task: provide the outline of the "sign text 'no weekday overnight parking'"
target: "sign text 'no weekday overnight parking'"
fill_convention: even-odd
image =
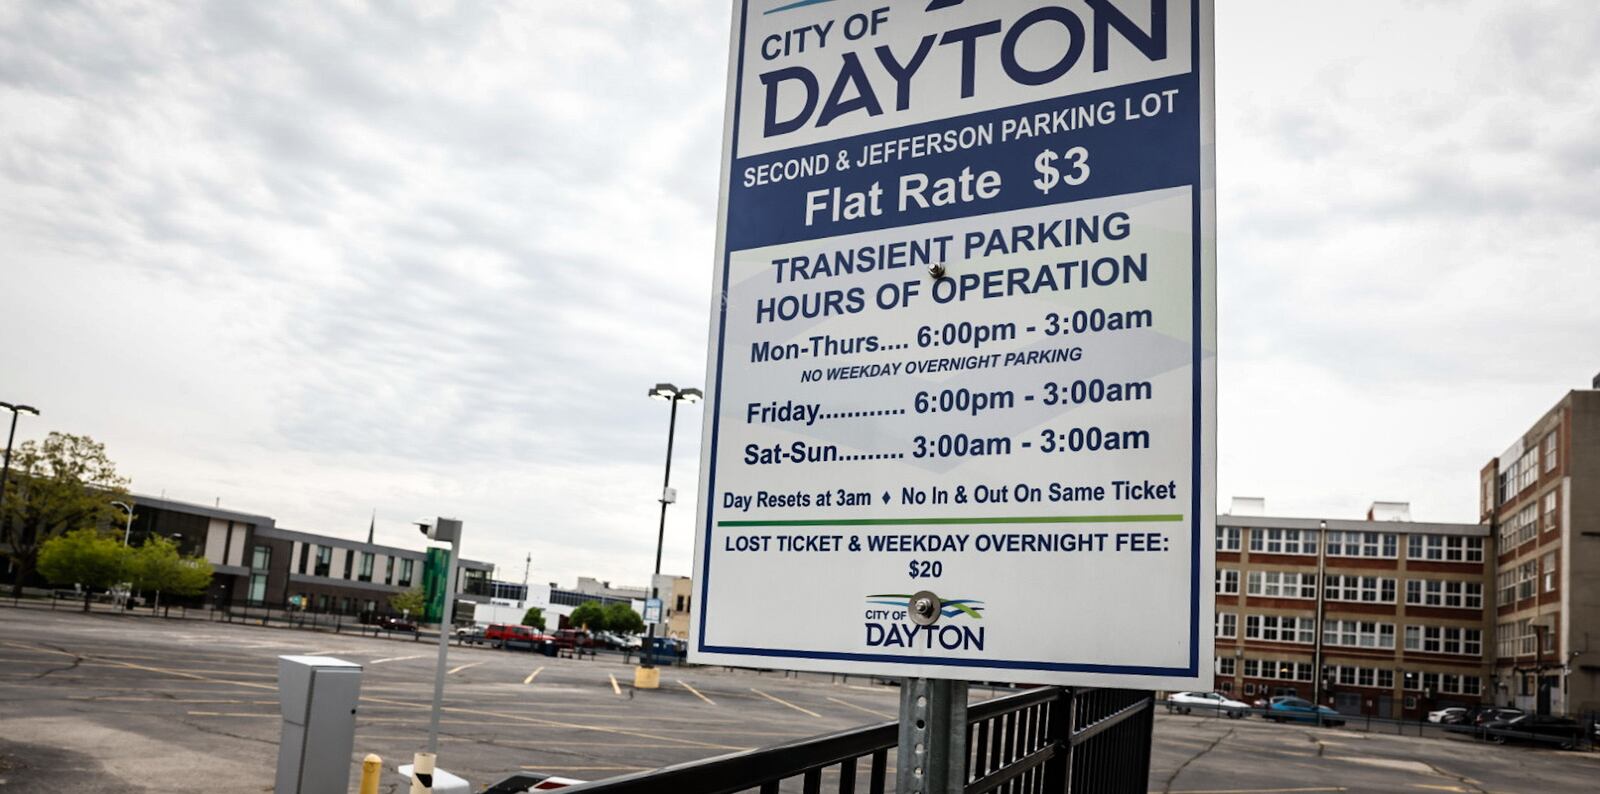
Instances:
[[[740,0],[735,6],[697,537],[692,662],[932,677],[1146,687],[1192,686],[1209,677],[1212,614],[1215,394],[1214,195],[1210,0]],[[937,596],[937,621],[913,614],[914,593]]]

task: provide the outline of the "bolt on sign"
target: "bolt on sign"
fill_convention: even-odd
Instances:
[[[1175,688],[1209,679],[1214,564],[1215,306],[1212,8],[1210,0],[878,0],[739,0],[734,7],[698,524],[690,660],[707,663],[945,678]]]

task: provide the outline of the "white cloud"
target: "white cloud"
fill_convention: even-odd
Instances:
[[[25,438],[62,428],[102,438],[142,491],[268,513],[290,528],[359,535],[376,506],[383,539],[414,544],[409,518],[452,512],[468,521],[468,553],[519,572],[523,553],[535,554],[534,578],[644,580],[652,559],[666,415],[643,391],[657,380],[702,381],[726,60],[727,2],[273,3],[36,2],[0,4],[0,339],[1,397],[39,403],[46,415],[23,425]],[[1355,515],[1373,498],[1412,498],[1419,518],[1473,520],[1477,468],[1560,396],[1599,368],[1597,172],[1600,77],[1587,56],[1600,34],[1586,3],[1359,2],[1335,6],[1234,0],[1218,4],[1222,387],[1221,494],[1263,494],[1277,511]],[[691,504],[671,509],[665,568],[689,570]],[[675,485],[692,494],[699,419],[692,411],[680,424]]]

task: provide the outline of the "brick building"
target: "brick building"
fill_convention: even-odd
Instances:
[[[1481,703],[1491,679],[1484,648],[1493,625],[1486,584],[1494,565],[1487,526],[1412,522],[1404,503],[1375,503],[1364,521],[1260,516],[1260,500],[1236,500],[1234,511],[1217,518],[1216,643],[1216,689],[1248,701],[1286,694],[1315,699],[1344,713],[1416,720],[1435,708]]]
[[[1594,389],[1570,391],[1479,473],[1480,518],[1497,539],[1495,576],[1494,675],[1496,701],[1529,709],[1540,708],[1558,714],[1600,710],[1600,380],[1597,376]]]

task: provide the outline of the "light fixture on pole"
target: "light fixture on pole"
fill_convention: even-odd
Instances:
[[[127,515],[125,526],[124,547],[130,546],[131,525],[134,515],[134,509],[128,504],[121,501],[112,501],[111,504],[126,511]]]
[[[648,391],[650,398],[667,401],[671,404],[664,481],[659,501],[661,506],[655,563],[650,584],[650,601],[659,603],[659,592],[656,579],[660,575],[665,523],[667,508],[675,499],[670,487],[670,478],[678,403],[697,403],[703,399],[703,392],[696,388],[681,388],[669,383],[659,383]],[[641,654],[641,675],[636,675],[636,687],[643,683],[645,688],[654,688],[649,682],[654,680],[651,675],[642,672],[654,668],[654,644],[656,623],[659,619],[659,607],[654,620],[647,620],[647,640]],[[645,610],[649,612],[649,601]]]
[[[5,490],[9,476],[9,468],[14,441],[18,414],[23,413],[29,413],[38,416],[40,412],[33,406],[0,402],[0,409],[9,410],[12,414],[9,432],[3,458],[3,464],[0,464],[0,507],[3,507]]]

